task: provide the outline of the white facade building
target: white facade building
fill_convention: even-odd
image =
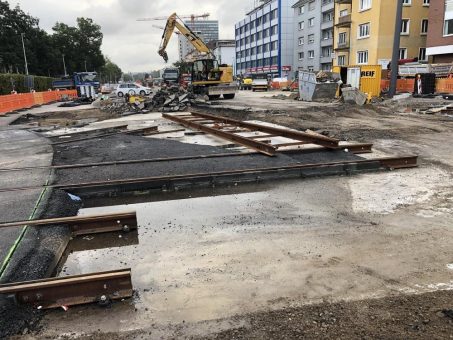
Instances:
[[[293,0],[264,0],[259,2],[259,6],[246,14],[246,17],[235,25],[236,57],[236,75],[245,74],[266,74],[275,77],[287,77],[292,78],[293,74],[294,40],[294,32],[293,28],[294,14],[292,6],[297,1]]]

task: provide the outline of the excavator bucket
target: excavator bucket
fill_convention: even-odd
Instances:
[[[168,59],[168,55],[166,51],[161,51],[161,50],[158,52],[161,57],[163,57],[163,58],[165,62],[166,63],[167,63],[169,58]]]

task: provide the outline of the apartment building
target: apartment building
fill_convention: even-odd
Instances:
[[[449,63],[453,62],[453,0],[432,0],[430,4],[429,15],[429,25],[427,43],[427,55],[431,63]]]
[[[333,35],[334,11],[334,0],[299,0],[293,5],[294,13],[294,61],[295,69],[314,71],[323,70],[330,71],[332,67]]]
[[[395,23],[397,0],[335,0],[334,49],[335,53],[334,64],[339,66],[360,64],[367,65],[381,65],[386,68],[392,57]],[[417,58],[421,61],[427,61],[426,48],[430,0],[403,0],[403,20],[401,30],[400,59]]]
[[[292,77],[293,73],[293,22],[294,18],[292,6],[296,0],[264,0],[258,2],[256,7],[246,14],[245,18],[235,25],[236,59],[236,74],[265,74],[274,77]]]

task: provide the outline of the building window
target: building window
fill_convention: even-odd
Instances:
[[[308,21],[308,23],[309,27],[313,27],[314,25],[315,18],[310,18]]]
[[[252,48],[251,49],[251,53],[249,54],[253,55],[251,56],[256,55],[256,48],[254,47]]]
[[[257,46],[257,54],[261,54],[262,52],[262,46]]]
[[[451,35],[453,35],[453,0],[445,0],[445,8],[444,27],[444,36]]]
[[[338,65],[340,66],[344,66],[345,64],[345,55],[340,55],[342,56],[338,56]]]
[[[255,40],[255,34],[252,34],[250,37],[250,41],[252,44]]]
[[[372,5],[372,0],[359,0],[359,11],[362,11],[370,9]]]
[[[301,15],[305,13],[305,5],[301,6],[298,8],[298,12],[300,16]]]
[[[348,11],[347,9],[343,9],[345,10],[341,10],[339,14],[340,18],[341,17],[347,16],[349,12]]]
[[[273,51],[278,49],[278,43],[279,42],[275,41],[271,43],[271,50]]]
[[[429,6],[430,4],[430,0],[423,0],[423,6]]]
[[[357,54],[357,64],[367,64],[368,62],[368,51],[358,51]]]
[[[313,59],[314,57],[314,50],[310,50],[309,52],[308,50],[308,57],[309,59]]]
[[[399,51],[399,57],[400,61],[402,59],[407,59],[407,48],[400,48]]]
[[[314,71],[314,67],[312,66],[308,66],[308,71],[313,72]]]
[[[411,0],[403,0],[403,6],[410,6],[411,4]]]
[[[261,32],[257,32],[256,36],[256,40],[261,40],[262,36],[262,32],[260,31]]]
[[[402,20],[401,35],[409,35],[410,29],[410,19],[404,19]]]
[[[303,30],[304,28],[304,21],[300,21],[302,22],[299,22],[298,27],[299,25],[299,30]]]
[[[299,52],[298,55],[298,59],[300,60],[304,59],[304,52]]]
[[[332,38],[333,34],[333,30],[331,29],[327,29],[322,31],[322,39],[324,40],[328,40]]]
[[[279,26],[275,25],[271,27],[271,35],[274,35],[278,34],[278,27]]]
[[[421,33],[422,35],[426,35],[428,31],[428,19],[422,19],[421,26]]]
[[[310,34],[309,36],[308,34],[308,44],[310,44],[314,43],[315,39],[315,35],[314,34]]]
[[[420,48],[419,51],[419,61],[427,61],[426,54],[426,48]]]
[[[324,71],[331,71],[332,65],[331,63],[324,63],[322,64],[321,65],[321,69]]]
[[[303,37],[299,37],[298,42],[298,44],[299,46],[304,45],[304,37],[302,36]]]
[[[325,13],[323,13],[323,17],[322,19],[323,23],[331,22],[333,19],[333,11]]]
[[[339,37],[338,42],[339,46],[341,44],[346,44],[346,32],[341,32],[343,33],[339,33]]]
[[[313,11],[315,9],[316,5],[315,6],[315,1],[310,1],[308,5],[309,11]]]
[[[368,38],[370,35],[370,23],[366,23],[358,26],[358,38],[360,39],[364,38]]]
[[[278,10],[277,9],[273,9],[275,10],[271,11],[270,15],[271,19],[272,20],[276,19],[278,14]]]
[[[321,56],[324,57],[330,57],[332,52],[332,48],[330,47],[323,47],[321,51]]]

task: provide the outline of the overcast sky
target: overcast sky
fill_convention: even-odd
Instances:
[[[151,26],[154,24],[164,26],[165,21],[143,22],[137,22],[136,19],[143,17],[168,16],[174,12],[181,14],[196,14],[211,13],[210,20],[219,20],[221,39],[234,39],[234,24],[243,18],[246,10],[251,8],[252,0],[102,0],[8,0],[13,7],[18,3],[24,11],[40,19],[40,26],[47,31],[51,32],[51,27],[58,21],[74,26],[77,17],[89,17],[102,26],[104,37],[102,51],[120,66],[124,72],[148,71],[165,67],[163,60],[158,56],[157,51],[161,39],[162,31]],[[168,52],[171,62],[178,60],[177,39],[175,35],[169,45]]]

